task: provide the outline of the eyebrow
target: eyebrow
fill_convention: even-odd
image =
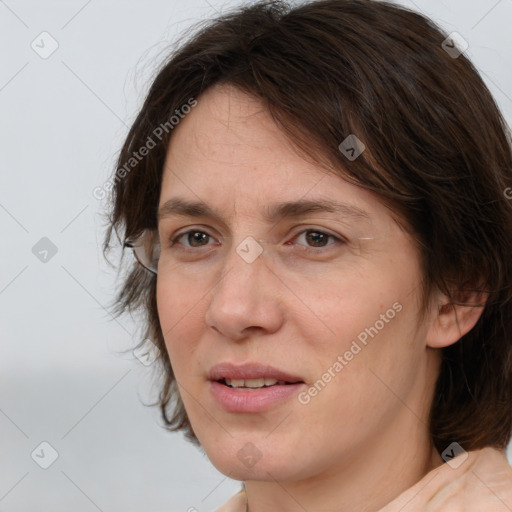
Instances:
[[[356,220],[369,220],[370,216],[367,212],[354,205],[343,203],[328,199],[320,199],[313,200],[300,200],[276,203],[266,206],[263,212],[263,219],[270,224],[286,218],[294,218],[301,217],[317,213],[333,213],[345,218],[347,217]],[[167,200],[159,209],[157,215],[158,222],[165,218],[176,216],[189,217],[197,218],[202,217],[210,218],[225,226],[226,223],[220,214],[214,210],[207,204],[202,201],[189,201],[182,198],[177,197]]]

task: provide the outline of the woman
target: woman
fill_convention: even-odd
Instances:
[[[302,510],[335,511],[512,510],[512,470],[503,455],[512,431],[512,348],[507,335],[512,326],[512,206],[504,193],[512,182],[512,156],[505,123],[490,94],[459,45],[422,16],[392,4],[363,0],[322,0],[292,8],[280,2],[251,4],[208,24],[173,53],[160,70],[122,148],[115,175],[110,222],[104,248],[108,251],[114,230],[138,256],[115,303],[117,312],[139,309],[146,313],[145,337],[155,342],[164,378],[159,404],[168,429],[183,431],[225,475],[244,482],[244,489],[219,510],[260,512]]]

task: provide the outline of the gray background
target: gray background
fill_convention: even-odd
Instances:
[[[191,506],[201,512],[213,511],[239,489],[240,483],[228,479],[212,467],[207,458],[178,434],[167,434],[161,427],[157,409],[141,405],[156,398],[156,384],[150,369],[129,353],[119,354],[139,342],[133,318],[113,321],[106,307],[114,293],[117,274],[104,263],[99,249],[103,237],[102,202],[91,192],[109,178],[119,146],[141,102],[149,76],[170,43],[191,25],[237,3],[218,0],[156,1],[116,0],[42,1],[0,0],[0,222],[1,234],[0,301],[2,338],[0,364],[0,511],[155,512],[187,511]],[[477,66],[508,121],[512,121],[512,0],[403,1],[404,5],[426,13],[448,31],[458,31],[469,43],[468,55]],[[39,34],[46,30],[58,44],[58,49],[45,60],[30,46],[34,39],[41,49]],[[34,450],[49,461],[50,450],[38,446],[46,440],[60,455],[46,471],[30,457]],[[33,254],[44,249],[36,245],[45,236],[58,252],[48,252],[46,264]],[[45,50],[51,49],[51,41],[46,38]]]

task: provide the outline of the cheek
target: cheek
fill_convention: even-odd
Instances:
[[[321,312],[322,323],[316,321],[313,326],[305,319],[301,320],[301,331],[308,334],[306,338],[317,363],[313,377],[318,391],[312,389],[311,403],[316,402],[320,416],[325,410],[340,411],[343,418],[347,412],[361,420],[376,410],[385,409],[393,401],[389,388],[406,393],[415,376],[416,369],[424,352],[424,331],[418,330],[419,294],[417,284],[417,275],[412,267],[408,270],[404,267],[402,273],[374,272],[372,279],[357,275],[340,280],[340,286],[330,285],[329,292],[316,300],[316,310]],[[318,335],[323,331],[328,332],[326,336]],[[315,332],[320,324],[322,329]]]
[[[352,341],[358,339],[363,342],[370,337],[369,331],[375,333],[375,323],[379,332],[387,329],[397,314],[392,305],[402,297],[399,288],[392,286],[373,269],[368,268],[363,271],[346,273],[341,271],[324,282],[328,283],[320,288],[317,283],[310,283],[300,291],[300,295],[307,298],[305,302],[308,307],[301,315],[296,317],[300,322],[304,333],[309,333],[317,347],[334,348],[342,353],[349,349]],[[384,314],[384,320],[380,319]]]
[[[312,384],[307,391],[309,396],[303,396],[300,404],[302,417],[308,425],[308,430],[321,432],[318,443],[330,438],[336,443],[356,445],[370,435],[376,435],[380,427],[393,421],[404,407],[399,397],[409,403],[408,393],[414,388],[418,373],[418,362],[421,357],[420,351],[413,348],[409,342],[410,326],[408,313],[402,310],[380,330],[365,330],[358,325],[351,325],[352,332],[357,333],[363,332],[367,335],[365,344],[358,340],[357,335],[344,337],[324,351],[318,362]],[[370,327],[376,323],[374,319]]]
[[[173,368],[177,376],[189,374],[195,353],[203,330],[204,320],[204,313],[202,313],[201,294],[197,294],[190,286],[181,286],[179,279],[159,276],[156,290],[157,308],[164,339]]]

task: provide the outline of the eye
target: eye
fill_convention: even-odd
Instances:
[[[187,248],[192,248],[206,246],[208,241],[212,236],[202,230],[193,229],[182,233],[178,235],[171,240],[171,246],[174,246],[181,239],[185,237],[185,240],[190,244],[188,245],[180,244]]]
[[[339,237],[323,231],[315,229],[309,229],[301,232],[292,240],[296,241],[303,236],[307,243],[312,245],[305,246],[305,249],[313,251],[318,252],[317,248],[318,249],[339,243],[345,243],[345,240]],[[327,243],[330,238],[336,241],[330,244]]]
[[[293,241],[299,240],[302,236],[308,245],[303,246],[305,250],[310,250],[317,253],[319,249],[340,243],[342,244],[347,242],[345,240],[339,237],[323,231],[315,229],[308,229],[301,232],[293,238]],[[192,229],[178,234],[172,239],[170,245],[173,246],[178,243],[187,249],[191,249],[209,246],[208,242],[212,239],[211,235],[204,231],[196,229]],[[329,239],[333,239],[334,243],[327,243]],[[185,243],[179,242],[183,238],[187,242]]]

